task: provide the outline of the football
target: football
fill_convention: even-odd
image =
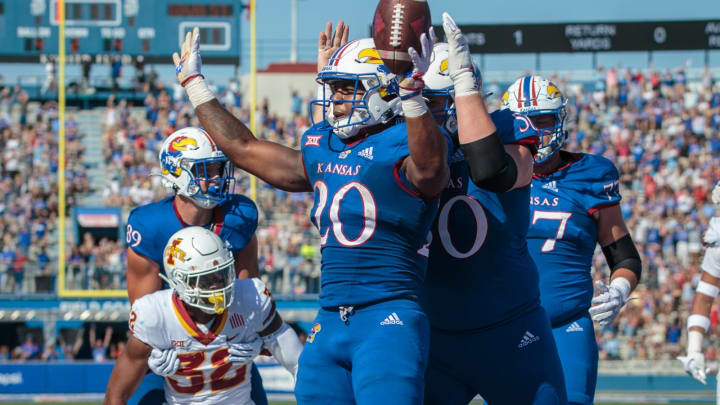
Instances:
[[[391,72],[397,74],[404,74],[413,67],[407,49],[412,46],[416,51],[421,52],[420,36],[428,31],[431,26],[431,16],[429,6],[426,0],[380,0],[375,11],[372,27],[372,35],[377,50],[384,63]]]

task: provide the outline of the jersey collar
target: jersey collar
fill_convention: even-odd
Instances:
[[[177,295],[172,294],[172,298],[173,308],[179,322],[189,335],[201,343],[206,346],[217,338],[217,336],[223,329],[227,320],[229,310],[225,310],[220,317],[216,317],[212,325],[207,333],[203,333],[192,319],[187,312],[185,307]]]
[[[210,224],[203,226],[212,230],[215,234],[219,235],[222,229],[223,225],[223,221],[222,208],[218,205],[213,208],[213,214],[214,218]],[[173,199],[173,209],[177,219],[180,223],[183,228],[190,226],[184,222],[177,208],[175,199]]]

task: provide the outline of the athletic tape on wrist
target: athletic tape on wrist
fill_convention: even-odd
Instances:
[[[702,344],[704,337],[703,333],[696,331],[689,331],[688,336],[688,350],[687,348],[688,353],[695,352],[702,353]]]
[[[402,107],[405,118],[416,118],[421,116],[427,112],[427,106],[423,98],[419,94],[414,96],[407,99],[402,100]]]
[[[720,292],[720,288],[719,288],[714,285],[704,281],[700,280],[697,286],[696,291],[697,292],[713,298],[717,297],[719,292]]]
[[[198,76],[186,83],[185,88],[187,94],[193,108],[196,108],[200,105],[212,100],[216,98],[215,94],[210,90],[202,76]]]
[[[688,330],[692,327],[698,327],[702,329],[707,332],[710,326],[710,320],[707,316],[699,314],[691,314],[688,318],[687,322],[687,326]]]

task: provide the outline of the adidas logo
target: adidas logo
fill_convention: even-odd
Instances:
[[[381,325],[391,325],[395,324],[396,325],[404,325],[404,323],[399,319],[398,315],[394,312],[393,313],[386,317],[380,324]]]
[[[574,322],[568,326],[565,331],[569,333],[570,332],[581,332],[585,330],[576,322]]]
[[[558,192],[558,190],[557,185],[555,180],[553,180],[542,186],[543,189],[552,190],[550,191]]]
[[[373,147],[368,147],[358,152],[358,156],[363,157],[369,160],[373,160]]]
[[[450,164],[462,161],[466,160],[464,154],[460,148],[458,148],[453,155],[450,160]]]
[[[518,348],[523,348],[541,339],[540,338],[540,337],[534,335],[528,331],[526,331],[522,338],[520,343],[518,344]]]

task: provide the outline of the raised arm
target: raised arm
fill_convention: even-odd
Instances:
[[[410,184],[425,198],[433,198],[438,196],[446,186],[449,178],[449,168],[447,162],[447,142],[435,120],[428,108],[421,94],[424,85],[422,77],[429,67],[433,46],[432,35],[421,34],[422,54],[418,54],[412,47],[408,51],[413,62],[413,71],[411,76],[404,79],[400,84],[400,93],[403,111],[406,121],[408,136],[409,156],[403,162],[402,168]]]
[[[192,33],[188,33],[181,49],[182,57],[176,53],[173,56],[178,79],[185,89],[199,119],[205,129],[228,158],[237,166],[278,188],[289,191],[311,191],[312,188],[305,174],[301,152],[282,145],[257,139],[247,127],[231,113],[221,106],[216,97],[209,88],[200,72],[201,68],[201,60],[199,50],[199,29],[195,28]]]
[[[500,137],[480,93],[480,84],[473,73],[473,66],[467,40],[448,13],[443,13],[443,26],[449,46],[448,70],[455,86],[455,100],[458,123],[458,138],[468,164],[472,181],[480,187],[493,192],[504,192],[529,185],[532,177],[534,159],[530,150],[523,145],[503,145]]]

